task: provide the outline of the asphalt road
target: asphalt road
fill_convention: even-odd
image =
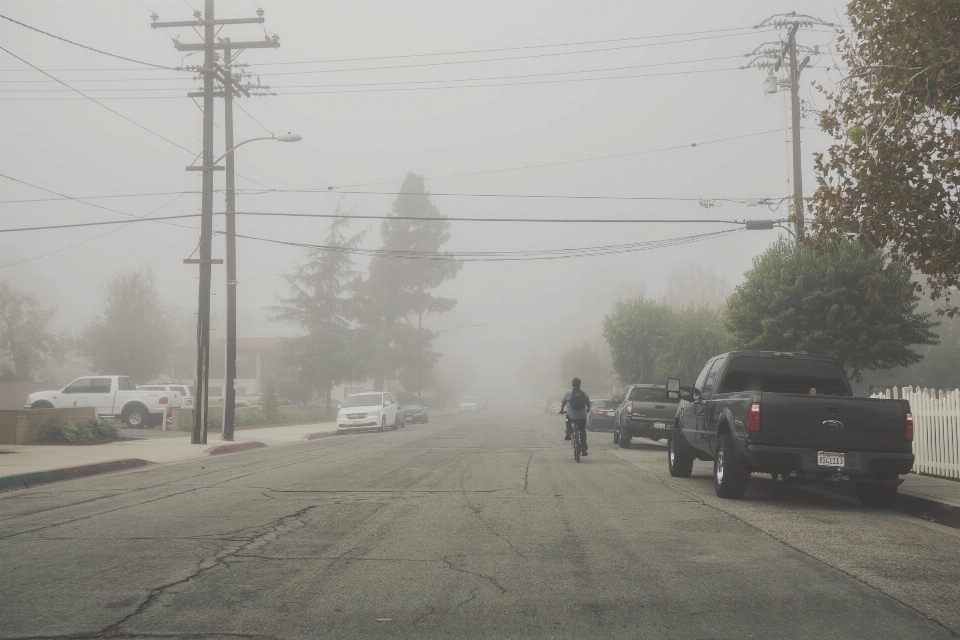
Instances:
[[[867,509],[831,493],[755,480],[742,502],[715,499],[706,463],[697,463],[693,479],[669,478],[662,446],[637,440],[629,451],[614,447],[609,433],[591,434],[591,455],[575,465],[558,416],[481,414],[439,416],[397,432],[355,434],[0,494],[0,637],[228,638],[503,638],[870,638],[955,638],[960,629],[960,531],[896,513]]]

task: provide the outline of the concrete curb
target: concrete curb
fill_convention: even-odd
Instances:
[[[141,459],[129,458],[43,471],[33,472],[0,477],[0,491],[28,488],[32,486],[82,477],[115,472],[150,465],[154,463]]]
[[[938,501],[934,498],[921,497],[911,493],[899,491],[892,509],[909,515],[955,528],[960,528],[960,509],[948,503]],[[833,493],[841,495],[859,503],[853,483],[826,483],[824,488]]]
[[[248,442],[232,443],[213,446],[205,450],[201,455],[208,456],[220,455],[257,449],[267,447],[264,443],[256,441],[250,441]]]
[[[329,431],[327,432],[317,432],[305,434],[301,440],[302,441],[308,441],[337,435],[339,433],[336,431]]]

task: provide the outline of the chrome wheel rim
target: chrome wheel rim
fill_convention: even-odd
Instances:
[[[724,473],[724,452],[722,447],[717,454],[716,465],[716,478],[718,483],[722,485]]]
[[[142,421],[142,415],[138,412],[134,411],[129,415],[128,420],[130,424],[136,426],[140,425]]]

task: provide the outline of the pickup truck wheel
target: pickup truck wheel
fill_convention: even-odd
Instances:
[[[628,432],[623,431],[621,426],[621,431],[619,439],[619,445],[621,448],[628,449],[630,448],[632,437]]]
[[[716,495],[721,498],[736,499],[741,498],[745,493],[748,475],[746,471],[737,460],[732,438],[729,434],[722,434],[719,439],[719,446],[714,462],[714,483]]]
[[[679,429],[675,429],[672,435],[668,440],[668,468],[671,476],[676,477],[691,477],[694,459],[691,453],[687,451],[685,446]]]
[[[613,443],[615,444],[619,444],[621,435],[620,434],[619,426],[616,424],[614,425],[613,438]]]
[[[129,428],[142,428],[146,426],[148,413],[144,407],[135,406],[125,410],[122,419]]]
[[[36,401],[31,405],[31,409],[47,409],[54,408],[53,404],[47,401]]]
[[[856,487],[859,500],[864,507],[874,507],[884,509],[892,507],[896,497],[898,489],[898,485],[878,485],[866,483],[857,483]]]

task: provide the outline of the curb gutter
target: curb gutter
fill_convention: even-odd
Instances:
[[[33,472],[0,477],[0,491],[4,491],[27,488],[37,485],[73,479],[88,476],[115,472],[154,464],[143,459],[129,458],[50,470]]]
[[[224,444],[214,446],[207,449],[200,455],[204,456],[212,456],[252,450],[266,447],[267,445],[261,442],[255,441]]]
[[[305,434],[301,440],[302,441],[306,441],[338,435],[338,431],[330,431],[326,432],[317,432]]]

